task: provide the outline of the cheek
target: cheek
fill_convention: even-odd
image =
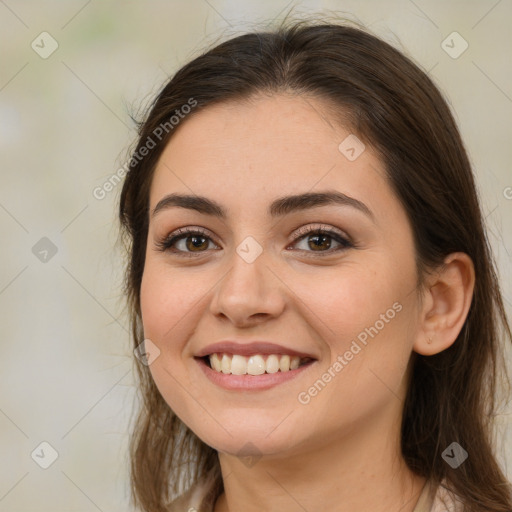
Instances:
[[[177,338],[176,333],[181,328],[180,324],[183,323],[183,319],[193,314],[198,303],[206,290],[202,288],[201,283],[194,279],[189,277],[186,272],[173,272],[165,264],[149,260],[146,264],[141,284],[140,300],[142,318],[145,336],[151,339],[153,337],[155,342],[173,346],[168,340]]]
[[[194,302],[191,297],[190,289],[184,279],[180,279],[178,275],[169,275],[169,269],[153,260],[147,258],[141,285],[140,300],[144,337],[156,345],[160,351],[159,355],[148,367],[155,384],[163,398],[172,410],[179,416],[187,416],[188,407],[187,398],[180,390],[187,386],[187,376],[182,364],[182,355],[188,335],[187,324],[183,319],[188,318],[193,312],[193,306]]]
[[[304,300],[320,318],[315,324],[317,333],[321,331],[329,353],[315,376],[302,391],[301,399],[312,401],[303,411],[316,411],[304,417],[304,428],[318,429],[317,418],[323,418],[323,430],[334,432],[350,418],[356,425],[397,401],[411,352],[412,337],[409,332],[413,323],[414,306],[398,280],[381,277],[380,283],[376,283],[376,276],[351,275],[337,281],[333,279],[325,281],[324,293],[320,296],[312,293]]]
[[[307,279],[298,275],[294,277],[294,290],[311,312],[313,321],[326,334],[326,339],[332,350],[344,350],[345,345],[354,337],[377,322],[380,328],[384,321],[386,331],[399,315],[397,313],[398,306],[392,307],[396,302],[401,304],[407,294],[409,277],[404,273],[400,276],[387,265],[373,265],[374,271],[368,271],[368,265],[352,265],[347,263],[343,266]]]
[[[317,318],[314,323],[316,332],[321,334],[327,351],[325,362],[319,370],[319,378],[331,379],[331,375],[336,375],[319,398],[314,399],[319,408],[337,402],[341,402],[339,410],[342,416],[350,411],[354,418],[364,416],[366,411],[380,406],[393,396],[390,389],[398,393],[411,353],[413,340],[415,295],[410,292],[415,283],[415,268],[413,262],[402,260],[400,265],[394,264],[386,258],[369,258],[365,264],[348,264],[323,277],[312,286],[303,282],[298,292]],[[340,416],[331,411],[333,423],[341,421]]]
[[[194,335],[194,331],[200,323],[205,310],[204,300],[207,296],[216,279],[209,279],[207,273],[199,268],[195,269],[179,270],[172,268],[164,259],[160,260],[151,256],[147,258],[141,284],[140,299],[144,337],[152,341],[160,351],[160,355],[149,367],[155,383],[168,403],[178,414],[186,404],[182,392],[183,386],[190,390],[193,386],[189,378],[190,348],[187,343]]]

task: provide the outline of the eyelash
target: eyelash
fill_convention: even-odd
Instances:
[[[319,227],[306,226],[296,231],[295,236],[290,245],[298,242],[307,236],[320,235],[328,235],[342,246],[333,250],[321,251],[317,252],[315,251],[299,250],[308,253],[312,253],[316,256],[322,257],[351,248],[355,248],[354,244],[340,233],[323,225]],[[190,236],[198,236],[206,238],[212,241],[207,231],[202,228],[181,228],[155,243],[158,250],[162,252],[170,251],[175,254],[181,257],[195,257],[207,251],[200,251],[196,253],[192,252],[177,250],[171,247],[179,240],[188,238]]]

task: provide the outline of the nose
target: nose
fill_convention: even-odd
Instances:
[[[271,263],[265,256],[265,251],[252,262],[246,261],[234,250],[230,268],[218,284],[215,290],[210,306],[210,312],[216,316],[229,319],[234,326],[241,327],[255,325],[279,316],[283,312],[285,305],[285,292],[282,284],[271,269]]]

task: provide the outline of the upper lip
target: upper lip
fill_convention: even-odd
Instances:
[[[267,341],[241,342],[226,340],[208,345],[202,348],[195,356],[201,358],[216,353],[223,353],[236,354],[246,356],[260,354],[264,355],[275,354],[298,356],[302,358],[318,359],[313,355],[303,351],[297,350]]]

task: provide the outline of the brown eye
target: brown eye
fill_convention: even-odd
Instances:
[[[162,240],[155,243],[159,251],[169,251],[181,255],[189,255],[195,253],[204,253],[208,250],[210,242],[215,245],[209,236],[207,236],[205,232],[197,229],[193,230],[182,229],[171,234]]]
[[[355,246],[352,243],[336,231],[329,229],[307,227],[306,229],[301,229],[299,235],[295,239],[292,245],[296,246],[301,243],[307,245],[297,248],[303,252],[316,253],[319,255],[328,254],[350,248]],[[177,255],[190,256],[195,254],[206,253],[210,247],[210,243],[214,245],[214,248],[218,248],[209,236],[203,230],[181,229],[176,232],[172,233],[162,240],[155,243],[160,251],[169,251]],[[334,243],[335,247],[332,249]]]
[[[192,252],[199,252],[203,249],[207,249],[208,245],[207,237],[194,235],[190,235],[192,236],[180,237],[185,240],[185,244],[186,248]]]
[[[337,251],[353,247],[353,244],[337,232],[329,229],[313,228],[309,228],[301,230],[293,245],[297,246],[300,242],[304,246],[297,249],[307,252],[326,253],[330,254]],[[333,245],[333,241],[338,246],[331,250],[329,250]]]

